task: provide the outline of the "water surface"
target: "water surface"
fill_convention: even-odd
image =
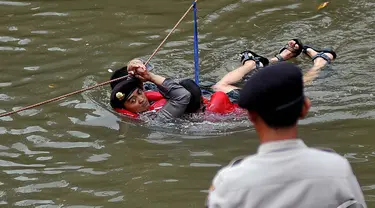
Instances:
[[[255,132],[246,119],[215,123],[206,122],[175,124],[167,124],[161,127],[133,122],[115,113],[109,106],[109,85],[0,119],[0,204],[11,207],[202,207],[211,181],[216,172],[234,157],[254,153],[258,144]],[[313,104],[309,117],[301,122],[300,136],[311,146],[330,147],[349,159],[364,191],[369,207],[375,206],[374,145],[373,137],[375,124],[374,93],[374,39],[375,3],[368,0],[345,0],[338,2],[330,2],[326,8],[318,11],[319,1],[265,0],[255,1],[249,0],[233,1],[225,0],[203,1],[198,3],[201,82],[214,82],[239,65],[237,54],[249,48],[271,58],[289,39],[298,37],[305,43],[319,47],[332,46],[338,54],[337,58],[306,91]],[[0,5],[0,112],[10,111],[105,81],[110,77],[109,69],[113,70],[120,67],[133,57],[141,57],[147,59],[190,5],[191,1],[162,0],[126,1],[115,0],[105,1],[94,0],[88,1],[9,1],[1,0]],[[193,78],[193,17],[190,13],[152,61],[158,74],[177,78]],[[302,55],[293,61],[306,70],[313,64],[308,57]]]

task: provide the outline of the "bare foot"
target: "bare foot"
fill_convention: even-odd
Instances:
[[[249,60],[245,62],[243,66],[245,66],[252,69],[254,68],[256,62],[252,60]],[[261,62],[259,62],[260,67],[264,67],[263,63]]]

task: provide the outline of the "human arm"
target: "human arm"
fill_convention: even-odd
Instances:
[[[349,176],[347,180],[351,190],[354,196],[354,200],[361,204],[364,207],[362,208],[367,208],[367,207],[362,190],[358,181],[356,177],[353,172],[349,175]]]
[[[128,72],[138,78],[144,82],[148,81],[156,84],[161,94],[167,99],[167,103],[164,105],[162,109],[158,111],[157,116],[158,119],[168,119],[180,117],[184,113],[186,108],[190,101],[191,93],[182,86],[174,80],[170,78],[166,78],[148,71],[143,64],[143,63],[138,60],[131,60],[128,65]]]
[[[161,110],[158,111],[157,117],[160,119],[166,119],[177,118],[183,115],[187,106],[189,105],[191,95],[189,91],[188,91],[174,80],[169,78],[166,78],[161,85],[158,85],[158,88],[161,94],[168,100]]]
[[[241,197],[244,195],[239,191],[242,189],[234,189],[230,186],[233,184],[227,180],[225,176],[230,168],[231,165],[225,167],[218,171],[212,182],[212,185],[210,186],[208,195],[206,200],[205,207],[208,208],[238,208],[241,203]]]

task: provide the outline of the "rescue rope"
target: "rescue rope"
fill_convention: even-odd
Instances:
[[[104,82],[79,90],[66,94],[57,97],[41,102],[25,107],[13,111],[0,114],[0,117],[8,116],[13,114],[19,112],[26,110],[46,104],[51,102],[56,101],[69,96],[73,95],[99,87],[110,83],[119,80],[126,78],[128,75],[121,77]],[[186,16],[191,9],[196,5],[197,0],[195,0],[180,19],[179,20],[159,45],[151,55],[145,63],[146,66],[156,53],[157,53],[168,38],[174,31],[181,22]]]

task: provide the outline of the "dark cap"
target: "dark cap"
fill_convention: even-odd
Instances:
[[[111,80],[121,77],[129,75],[128,74],[126,65],[125,67],[123,67],[114,71],[111,76],[110,79]],[[123,81],[127,78],[125,78],[123,79],[122,79],[115,81],[114,81],[110,83],[111,89],[112,89],[119,83]]]
[[[197,112],[200,108],[201,104],[201,101],[202,93],[200,88],[193,80],[189,79],[185,79],[180,81],[180,85],[190,92],[191,96],[190,101],[185,111],[185,113],[193,113]]]
[[[128,75],[127,68],[127,66],[120,68],[114,71],[111,76],[110,79],[111,80],[121,77],[126,76]],[[121,80],[114,81],[110,83],[111,89],[112,89],[119,83],[123,81],[123,79],[119,79]],[[153,69],[155,67],[150,63],[149,62],[146,66],[146,69],[149,71]],[[142,59],[138,59],[140,60],[144,63],[146,62]]]
[[[300,68],[292,63],[283,62],[266,67],[260,70],[249,79],[240,93],[239,106],[248,110],[257,112],[263,114],[270,114],[290,108],[302,105],[304,99],[303,76]]]
[[[138,79],[134,77],[128,77],[130,78],[126,78],[119,83],[113,88],[110,99],[110,103],[113,109],[114,108],[124,108],[124,103],[129,96],[134,90],[138,88],[142,89],[144,87],[143,86],[142,82]]]

